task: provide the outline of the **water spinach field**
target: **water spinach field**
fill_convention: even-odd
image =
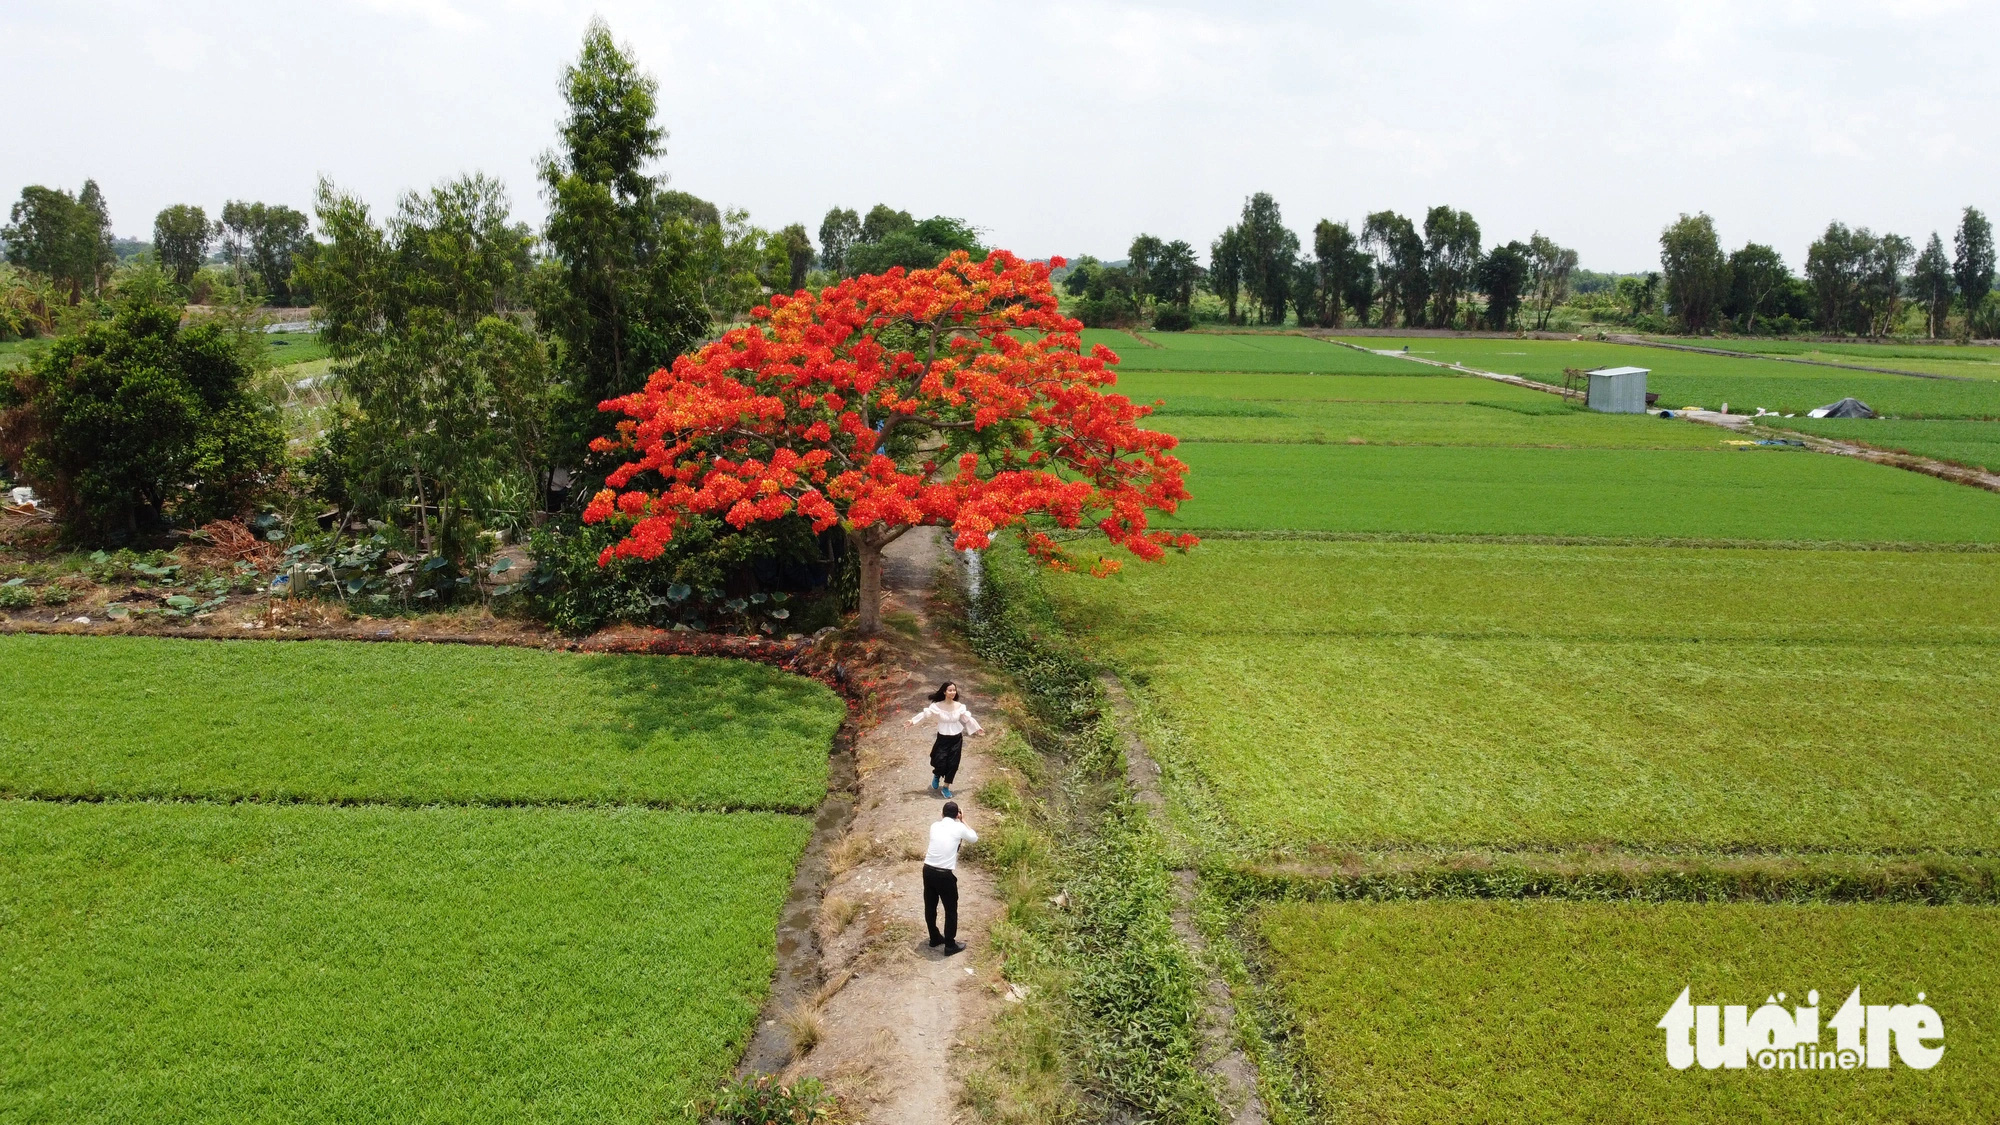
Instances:
[[[2000,410],[1994,381],[1931,379],[1596,342],[1356,337],[1367,353],[1313,338],[1144,336],[1121,348],[1121,389],[1159,405],[1155,424],[1180,436],[1193,499],[1175,521],[1205,536],[1192,555],[1098,580],[1074,574],[1031,578],[1066,634],[1123,680],[1145,748],[1161,767],[1168,861],[1199,872],[1214,958],[1233,988],[1272,1111],[1315,1121],[1979,1120],[1999,1116],[2000,1000],[1990,981],[2000,892],[2000,677],[2000,496],[1897,469],[1788,448],[1731,446],[1729,432],[1678,420],[1588,414],[1552,396],[1376,353],[1394,350],[1547,381],[1570,367],[1650,366],[1664,404],[1805,409],[1852,392],[1904,421],[1825,424],[1829,436],[1936,433],[1930,448],[1977,457]],[[1685,987],[1701,1005],[1820,995],[1824,1022],[1857,986],[1873,1005],[1930,1003],[1949,1029],[1935,1067],[1806,1074],[1672,1067],[1658,1023]]]
[[[0,1119],[11,1121],[587,1121],[679,1119],[735,1065],[772,978],[776,920],[811,827],[803,815],[825,794],[828,747],[846,709],[821,686],[750,663],[450,646],[200,641],[0,635],[0,841]]]

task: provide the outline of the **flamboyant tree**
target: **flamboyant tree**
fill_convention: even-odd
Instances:
[[[1172,512],[1187,495],[1173,437],[1141,427],[1149,409],[1112,392],[1114,355],[1102,346],[1083,351],[1077,322],[1059,314],[1047,267],[996,250],[978,262],[960,250],[934,268],[860,276],[815,293],[801,291],[752,310],[752,322],[653,374],[644,390],[603,402],[601,409],[623,415],[615,437],[598,440],[598,451],[628,455],[585,510],[585,522],[614,521],[625,533],[603,556],[655,558],[690,514],[717,514],[737,528],[798,513],[820,531],[839,526],[858,555],[861,581],[859,627],[870,632],[880,626],[882,550],[914,526],[948,526],[958,549],[983,549],[998,529],[1023,526],[1032,514],[1066,530],[1094,524],[1110,541],[1144,560],[1193,545],[1194,538],[1149,528],[1149,512]],[[1075,561],[1046,530],[1027,533],[1028,550],[1049,565],[1069,568]],[[1109,574],[1119,563],[1099,557],[1092,572]]]

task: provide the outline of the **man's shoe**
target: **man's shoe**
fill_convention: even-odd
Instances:
[[[942,937],[932,936],[929,940],[929,945],[932,947],[937,947],[944,944],[944,940]]]
[[[964,951],[966,947],[963,943],[954,942],[946,943],[944,947],[944,956],[948,957]]]

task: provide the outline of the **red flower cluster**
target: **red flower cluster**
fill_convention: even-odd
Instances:
[[[629,455],[585,510],[585,522],[619,521],[626,535],[601,557],[657,557],[686,513],[717,513],[737,528],[798,512],[820,531],[838,525],[870,541],[915,524],[950,526],[958,549],[983,548],[993,533],[1041,512],[1063,529],[1090,523],[1142,560],[1194,545],[1194,538],[1148,529],[1149,511],[1172,512],[1187,495],[1173,437],[1139,426],[1150,410],[1106,389],[1115,382],[1109,349],[1081,350],[1080,324],[1059,314],[1046,267],[997,250],[978,263],[961,251],[934,268],[855,278],[821,291],[776,297],[751,313],[753,321],[651,376],[644,390],[600,405],[623,416],[615,438],[598,439],[594,449]],[[1068,565],[1053,538],[1029,535],[1030,550],[1054,565]],[[1094,570],[1106,574],[1118,564],[1102,560]]]

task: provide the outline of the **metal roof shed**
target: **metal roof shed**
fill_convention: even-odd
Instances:
[[[1586,404],[1590,409],[1601,412],[1624,413],[1644,413],[1646,408],[1646,379],[1650,369],[1632,367],[1614,367],[1589,371]]]

